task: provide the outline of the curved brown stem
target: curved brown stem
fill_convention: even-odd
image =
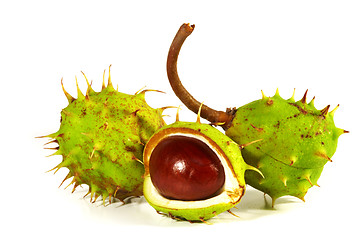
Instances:
[[[186,38],[194,31],[195,25],[183,24],[179,29],[170,47],[167,60],[167,72],[169,81],[172,88],[174,92],[177,96],[189,109],[195,113],[197,113],[200,107],[201,106],[200,116],[215,124],[221,125],[225,130],[229,127],[234,116],[235,110],[233,109],[229,109],[225,112],[215,110],[205,105],[203,105],[198,101],[185,89],[180,80],[178,75],[177,68],[177,62],[179,53],[182,46]]]

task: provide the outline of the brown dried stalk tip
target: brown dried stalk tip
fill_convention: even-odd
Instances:
[[[194,31],[195,25],[191,25],[187,23],[182,25],[175,36],[169,50],[167,61],[167,72],[169,81],[172,88],[174,92],[177,96],[189,109],[195,113],[197,113],[201,106],[200,116],[206,119],[212,123],[216,125],[221,125],[225,130],[230,127],[233,118],[235,113],[235,109],[229,109],[225,112],[215,110],[207,106],[202,104],[193,97],[185,88],[182,84],[179,78],[177,70],[177,62],[179,53],[182,46],[187,37]]]

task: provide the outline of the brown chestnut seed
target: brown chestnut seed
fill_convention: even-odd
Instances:
[[[149,166],[150,175],[154,186],[161,195],[169,199],[184,200],[188,201],[206,199],[214,196],[220,193],[225,181],[225,176],[224,169],[216,153],[206,144],[196,138],[178,135],[173,135],[162,140],[154,149],[150,157]]]

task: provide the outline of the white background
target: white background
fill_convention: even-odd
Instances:
[[[148,239],[153,236],[157,239],[189,238],[198,239],[229,239],[268,239],[272,237],[292,239],[310,239],[332,237],[351,239],[358,237],[359,201],[359,107],[358,84],[360,77],[360,1],[154,1],[33,1],[1,1],[0,6],[0,22],[1,150],[0,199],[1,233],[8,239],[32,238],[41,239],[88,239],[98,237],[102,239]],[[81,188],[71,195],[72,188],[57,187],[68,172],[64,169],[55,174],[45,172],[61,162],[61,157],[45,157],[54,151],[42,149],[47,140],[34,138],[58,131],[61,109],[67,106],[67,101],[62,92],[60,81],[63,77],[65,88],[76,97],[75,76],[79,79],[81,90],[86,91],[86,84],[80,71],[84,72],[93,83],[93,88],[98,92],[101,88],[103,70],[112,64],[112,82],[124,93],[134,93],[143,87],[165,91],[167,94],[149,92],[146,96],[150,106],[181,105],[168,84],[165,67],[168,48],[179,27],[185,21],[197,26],[185,43],[179,57],[179,71],[183,84],[200,101],[216,109],[224,110],[228,107],[238,107],[261,97],[261,90],[271,97],[278,87],[283,98],[290,98],[295,87],[297,101],[308,88],[308,100],[316,95],[315,106],[320,109],[331,103],[331,109],[340,104],[335,116],[336,125],[351,132],[340,137],[337,152],[326,166],[318,183],[321,187],[310,188],[305,203],[293,197],[279,198],[274,210],[270,208],[271,198],[249,187],[241,203],[233,211],[239,218],[224,212],[210,221],[213,225],[178,222],[159,215],[141,197],[124,206],[120,202],[104,207],[100,201],[90,205],[89,198],[82,198],[87,190]],[[195,116],[182,106],[181,120],[195,121]],[[168,109],[165,113],[172,116],[165,119],[167,123],[172,123],[177,109]]]

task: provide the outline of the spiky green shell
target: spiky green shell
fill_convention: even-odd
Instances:
[[[69,172],[64,181],[73,177],[74,190],[78,185],[87,184],[92,198],[102,196],[104,201],[108,196],[111,203],[111,196],[122,200],[130,196],[141,196],[142,192],[144,168],[142,162],[142,155],[144,146],[152,134],[165,124],[162,118],[162,109],[153,109],[145,101],[145,91],[132,95],[121,93],[114,89],[109,79],[108,87],[103,86],[102,92],[95,92],[89,85],[85,96],[78,88],[78,99],[74,98],[64,90],[65,94],[69,101],[69,105],[62,110],[60,130],[47,136],[53,138],[59,145],[56,155],[62,155],[63,161],[53,169],[68,168]]]
[[[178,121],[164,127],[154,134],[147,144],[144,151],[145,178],[144,183],[144,195],[150,205],[154,207],[159,212],[165,213],[172,217],[184,219],[190,221],[203,221],[213,217],[235,206],[241,199],[245,190],[245,181],[244,176],[246,170],[258,170],[246,164],[242,157],[239,145],[215,128],[209,125],[198,122],[182,122]],[[174,135],[179,135],[196,138],[206,143],[219,157],[224,167],[226,175],[226,179],[222,193],[209,199],[193,201],[186,201],[167,199],[159,194],[152,184],[149,169],[149,161],[151,153],[154,148],[159,142],[167,137]]]
[[[336,149],[338,138],[345,131],[334,126],[334,111],[328,112],[329,106],[321,110],[317,110],[314,106],[314,100],[306,104],[306,92],[302,100],[295,102],[293,97],[287,100],[281,98],[278,92],[272,97],[265,97],[238,108],[231,126],[226,132],[227,135],[239,144],[245,144],[256,140],[263,139],[246,147],[242,151],[243,157],[247,163],[258,168],[265,175],[264,180],[254,173],[248,172],[245,179],[248,184],[270,195],[274,201],[278,198],[285,195],[291,195],[303,199],[309,188],[316,185],[325,164],[330,161]]]

